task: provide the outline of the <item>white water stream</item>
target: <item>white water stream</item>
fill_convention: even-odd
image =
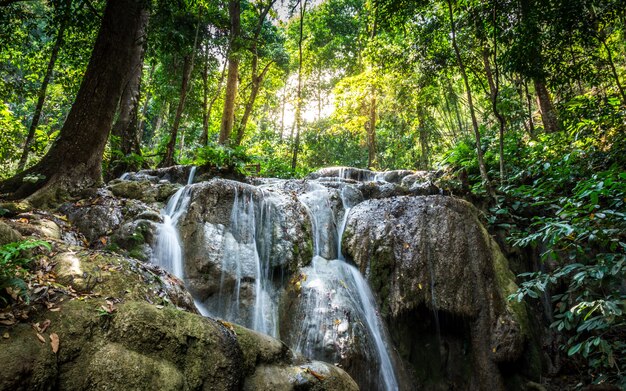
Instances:
[[[313,231],[313,258],[310,266],[302,269],[307,275],[303,287],[307,292],[302,299],[304,315],[294,349],[308,357],[315,359],[328,359],[324,350],[333,349],[353,343],[356,336],[346,337],[350,328],[361,330],[355,339],[367,348],[366,358],[367,376],[376,389],[389,391],[398,390],[398,384],[392,363],[389,338],[378,313],[374,295],[358,269],[346,262],[341,251],[341,240],[351,206],[341,190],[342,218],[338,221],[331,204],[331,189],[313,181],[308,183],[308,191],[298,196],[298,200],[307,208]],[[229,226],[205,224],[205,236],[223,235],[220,290],[212,299],[197,305],[204,314],[238,323],[274,337],[279,338],[278,295],[271,278],[272,228],[273,210],[271,197],[262,191],[260,197],[248,190],[236,188]],[[163,212],[164,221],[159,228],[156,246],[154,250],[154,261],[180,278],[184,278],[184,262],[177,224],[189,206],[194,169],[191,173],[187,186],[177,191],[168,202]],[[342,307],[348,315],[342,318],[336,309]]]

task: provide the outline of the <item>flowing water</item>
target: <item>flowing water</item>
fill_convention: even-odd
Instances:
[[[157,240],[153,255],[153,263],[157,264],[176,276],[182,280],[184,277],[184,268],[181,244],[179,235],[176,226],[180,218],[186,211],[191,197],[190,190],[196,171],[195,165],[191,170],[188,180],[187,185],[179,189],[169,200],[165,208],[162,210],[163,222],[159,227],[157,234]]]
[[[350,185],[343,183],[327,188],[323,182],[308,181],[304,192],[298,195],[298,201],[306,208],[311,223],[314,256],[309,266],[300,269],[303,278],[299,312],[297,336],[291,342],[293,349],[310,358],[337,362],[355,349],[354,344],[361,351],[355,375],[372,390],[398,390],[398,385],[391,359],[389,338],[378,313],[374,295],[359,270],[345,260],[341,251],[341,240],[351,206],[344,195]],[[222,254],[219,263],[221,274],[218,293],[197,305],[204,314],[235,322],[275,337],[279,337],[278,311],[280,292],[272,278],[272,250],[275,213],[279,213],[270,193],[258,187],[255,191],[235,185],[229,226],[218,224],[204,224],[205,238],[221,238]],[[182,279],[184,267],[180,240],[176,226],[189,204],[191,196],[191,186],[186,186],[172,196],[163,212],[164,221],[159,230],[154,256],[156,262]]]

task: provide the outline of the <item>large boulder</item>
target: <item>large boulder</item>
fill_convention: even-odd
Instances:
[[[250,326],[253,316],[250,312],[262,302],[269,305],[276,301],[275,290],[280,288],[282,280],[297,270],[298,266],[309,262],[312,256],[311,231],[305,209],[294,195],[272,189],[262,189],[230,180],[216,179],[193,185],[189,188],[190,194],[189,206],[178,222],[179,231],[185,262],[184,275],[189,288],[196,298],[205,304],[211,312],[230,313],[227,318]],[[220,308],[226,303],[238,303],[230,309]],[[271,307],[264,314],[276,313]],[[263,289],[258,289],[262,279],[264,284]]]
[[[62,389],[67,390],[270,390],[357,390],[355,383],[344,371],[329,364],[309,361],[292,353],[282,342],[233,324],[202,317],[196,313],[192,299],[179,280],[160,269],[119,255],[100,251],[71,249],[59,241],[54,252],[36,262],[38,270],[32,280],[31,305],[29,313],[16,307],[12,313],[27,313],[29,323],[4,320],[0,327],[0,390]]]
[[[528,329],[525,309],[520,305],[507,301],[507,296],[516,290],[514,278],[502,253],[479,220],[477,211],[470,203],[450,197],[438,196],[398,197],[366,201],[353,208],[349,214],[343,241],[345,251],[367,277],[373,290],[377,293],[383,315],[387,318],[391,333],[405,358],[412,363],[419,384],[428,384],[432,389],[452,387],[467,389],[502,390],[506,387],[498,365],[517,361],[524,350]],[[423,335],[428,332],[433,334],[430,340]],[[463,357],[471,357],[471,364]]]

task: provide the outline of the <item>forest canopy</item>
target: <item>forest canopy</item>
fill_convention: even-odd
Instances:
[[[626,268],[626,2],[622,0],[225,0],[31,0],[0,0],[0,197],[22,198],[34,194],[63,198],[75,191],[115,178],[128,171],[179,164],[204,165],[241,174],[274,177],[302,177],[318,168],[336,165],[375,169],[441,170],[453,194],[483,201],[490,229],[502,232],[512,247],[537,253],[539,260],[525,269],[517,300],[541,298],[554,286],[548,318],[553,328],[564,335],[561,347],[593,382],[616,381],[625,386],[626,352],[624,273]]]

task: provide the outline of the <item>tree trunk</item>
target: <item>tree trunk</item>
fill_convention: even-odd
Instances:
[[[376,135],[376,112],[377,106],[375,93],[376,92],[372,91],[372,95],[370,103],[369,120],[367,125],[368,153],[368,168],[373,169],[377,163],[376,154],[377,154]]]
[[[31,144],[34,138],[36,130],[40,120],[46,96],[47,88],[53,73],[58,54],[63,42],[64,33],[68,22],[68,17],[71,10],[71,0],[66,0],[64,5],[65,7],[52,51],[44,77],[38,93],[38,99],[24,147],[21,157],[19,161],[17,170],[19,172],[23,171],[28,159]]]
[[[483,155],[481,144],[480,133],[472,99],[471,89],[465,67],[465,65],[461,57],[459,48],[456,39],[456,32],[454,20],[454,15],[451,0],[447,0],[450,20],[452,44],[460,71],[465,85],[469,108],[475,137],[479,167],[483,184],[488,193],[492,196],[495,194],[491,187]]]
[[[608,60],[609,65],[617,86],[622,100],[622,104],[626,104],[626,94],[622,85],[619,78],[613,58],[612,52],[609,47],[607,43],[605,38],[598,38],[601,42],[607,54]]]
[[[273,62],[269,62],[259,76],[254,77],[252,82],[250,96],[246,104],[242,118],[239,126],[237,132],[234,144],[235,146],[239,146],[242,142],[245,131],[245,128],[251,114],[262,83],[272,63]]]
[[[174,154],[178,133],[188,91],[189,81],[191,75],[193,64],[192,58],[193,54],[189,54],[184,57],[182,81],[181,82],[180,96],[169,140],[166,149],[165,155],[163,159],[159,164],[159,167],[168,167],[176,164],[175,161]]]
[[[235,103],[237,93],[238,75],[239,71],[238,46],[238,41],[240,33],[240,2],[237,0],[229,0],[229,13],[231,25],[230,30],[230,53],[228,57],[228,73],[225,98],[219,137],[218,144],[225,145],[230,143],[230,138],[234,125]]]
[[[140,139],[138,132],[138,112],[139,106],[140,88],[143,70],[143,62],[145,50],[145,37],[141,37],[144,38],[142,44],[143,49],[140,62],[136,64],[130,73],[130,77],[124,89],[120,100],[117,120],[114,125],[111,132],[111,148],[114,154],[119,154],[119,156],[114,156],[108,175],[110,179],[118,177],[125,172],[134,171],[140,168],[140,164],[136,161],[125,159],[133,154],[141,156]]]
[[[296,132],[293,149],[292,162],[291,167],[292,171],[295,175],[300,144],[300,139],[302,116],[302,75],[303,49],[302,45],[303,41],[303,27],[306,5],[307,0],[299,0],[300,10],[299,33],[298,47],[299,51],[298,77],[297,96],[296,100],[295,121]]]
[[[124,87],[128,80],[132,69],[141,61],[142,43],[149,15],[147,0],[108,0],[96,42],[79,91],[58,138],[49,151],[37,165],[7,180],[0,183],[0,192],[5,193],[10,192],[13,199],[28,196],[30,201],[37,205],[51,204],[73,192],[100,184],[102,180],[102,158],[117,106]],[[27,176],[33,180],[22,181]]]
[[[226,75],[226,70],[228,63],[226,60],[222,69],[217,89],[212,99],[208,103],[208,74],[205,76],[203,76],[204,80],[204,88],[203,111],[203,132],[200,138],[200,144],[204,146],[208,146],[208,133],[211,116],[214,104],[219,97],[221,93],[223,87],[223,83]]]
[[[485,68],[485,72],[487,77],[490,91],[490,98],[493,112],[497,119],[499,124],[499,158],[500,180],[501,185],[503,186],[505,177],[504,160],[504,134],[506,123],[504,116],[500,112],[497,105],[498,101],[499,87],[497,71],[495,77],[491,67],[489,55],[489,51],[486,47],[483,51],[483,60]]]
[[[430,151],[428,137],[428,130],[426,124],[426,116],[424,113],[424,109],[418,108],[419,133],[419,137],[421,152],[419,168],[423,170],[428,170],[430,167],[430,161],[429,157]]]
[[[151,99],[151,95],[149,91],[146,91],[145,99],[142,108],[142,113],[141,117],[138,122],[137,129],[139,136],[139,142],[141,145],[144,135],[144,127],[150,100]],[[155,69],[154,63],[150,68],[147,85],[150,85],[152,81]],[[144,50],[144,56],[145,54],[145,48]]]
[[[534,78],[533,80],[538,103],[544,126],[544,130],[549,133],[552,133],[558,131],[558,127],[557,118],[552,102],[552,100],[543,80],[541,80],[538,78]]]

